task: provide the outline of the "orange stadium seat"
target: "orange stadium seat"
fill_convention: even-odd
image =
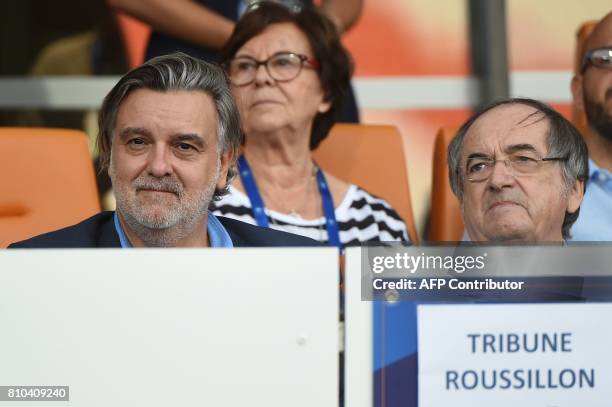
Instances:
[[[412,241],[418,242],[418,236],[413,216],[408,177],[407,162],[404,152],[402,136],[396,127],[392,126],[352,124],[336,124],[332,129],[330,134],[313,153],[315,161],[328,171],[344,181],[358,185],[375,195],[387,200],[398,212],[405,222]]]
[[[577,38],[575,53],[574,73],[578,73],[580,69],[582,60],[582,55],[584,52],[585,42],[587,38],[593,30],[598,22],[598,20],[593,20],[582,23],[576,33],[576,40]]]
[[[574,57],[574,74],[580,74],[580,65],[582,62],[582,53],[583,55],[585,50],[584,48],[586,40],[597,23],[596,19],[595,21],[588,21],[582,24],[576,33],[576,53]],[[578,110],[574,105],[572,108],[572,121],[577,128],[582,132],[586,131],[587,125],[586,116],[583,110]]]
[[[581,25],[576,33],[576,45],[574,61],[574,73],[578,74],[580,70],[582,60],[582,56],[584,53],[585,41],[593,30],[598,21],[594,20],[595,21],[587,21]],[[572,110],[572,120],[574,125],[582,132],[586,131],[587,127],[586,115],[585,115],[584,111],[579,110],[574,106]]]
[[[74,130],[34,128],[0,128],[0,170],[2,174],[0,181],[0,247],[4,247],[13,242],[76,223],[98,212],[100,208],[93,165],[89,154],[86,135],[82,132]]]
[[[429,229],[428,240],[437,242],[452,241],[460,241],[462,237],[464,228],[459,203],[451,189],[448,174],[447,149],[450,142],[457,132],[458,128],[454,127],[443,127],[438,131],[434,147],[431,210]]]
[[[145,58],[146,50],[151,30],[150,26],[124,13],[116,13],[117,20],[126,55],[126,59],[129,69],[132,69],[142,64]]]

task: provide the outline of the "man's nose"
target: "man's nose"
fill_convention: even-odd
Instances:
[[[155,147],[151,150],[148,158],[147,167],[148,172],[153,176],[159,178],[173,174],[172,173],[172,155],[170,150],[166,146],[162,145],[155,145]]]
[[[495,162],[491,171],[489,178],[489,186],[495,189],[499,189],[510,186],[514,185],[516,179],[512,169],[508,161],[504,160],[500,160]]]

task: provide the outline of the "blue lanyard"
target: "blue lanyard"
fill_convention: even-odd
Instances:
[[[251,204],[254,216],[258,226],[265,227],[269,227],[268,219],[265,213],[265,207],[251,170],[243,154],[238,160],[238,165],[240,177]],[[341,247],[338,225],[337,225],[332,197],[327,183],[322,171],[318,167],[316,174],[318,187],[322,201],[323,211],[325,218],[329,245]]]

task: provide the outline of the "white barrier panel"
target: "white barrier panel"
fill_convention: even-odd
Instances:
[[[419,305],[418,310],[418,323],[419,407],[449,406],[460,407],[487,406],[506,407],[539,407],[544,406],[567,407],[583,406],[596,407],[610,406],[612,398],[612,326],[610,322],[612,304],[513,304],[509,305]]]
[[[338,254],[334,248],[306,249],[230,249],[200,250],[192,249],[106,250],[0,250],[0,386],[69,386],[69,401],[55,401],[53,406],[236,406],[332,406],[338,403]],[[2,401],[1,406],[41,406],[39,401]]]
[[[373,360],[372,303],[361,300],[361,248],[350,247],[346,249],[345,258],[345,359],[344,374],[345,406],[350,407],[371,407],[373,398],[372,378]]]

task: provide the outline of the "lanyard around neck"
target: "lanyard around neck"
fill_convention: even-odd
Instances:
[[[240,177],[252,207],[254,217],[258,226],[265,227],[269,227],[269,223],[265,211],[265,207],[257,186],[252,172],[246,159],[243,154],[238,160],[238,165]],[[333,202],[327,182],[321,170],[317,167],[316,175],[318,188],[321,196],[323,209],[328,237],[328,244],[334,246],[341,247],[339,235],[339,229],[336,220]]]

